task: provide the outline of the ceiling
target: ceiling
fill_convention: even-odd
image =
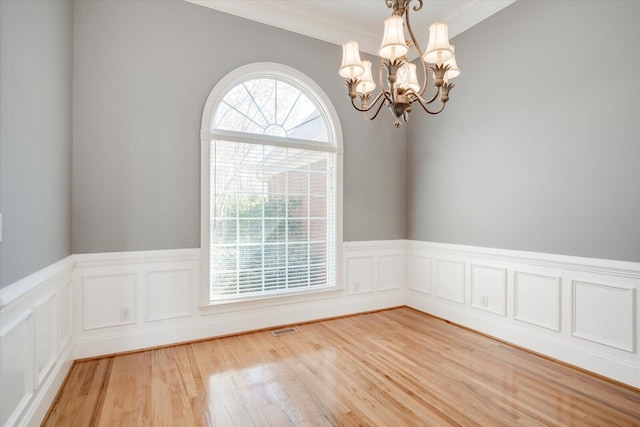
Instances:
[[[361,51],[376,54],[381,41],[384,19],[391,14],[391,9],[387,8],[383,0],[185,0],[190,2],[255,21],[340,45],[349,40],[358,40]],[[428,26],[435,21],[443,21],[449,24],[449,38],[459,34],[514,2],[516,0],[425,0],[423,7],[420,11],[410,13],[411,24],[419,44],[425,49],[428,38]],[[419,1],[415,0],[410,4],[417,5]]]

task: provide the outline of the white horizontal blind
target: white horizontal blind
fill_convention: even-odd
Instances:
[[[213,300],[335,286],[336,274],[336,158],[335,152],[219,140],[212,140],[211,144],[210,257],[210,296]]]

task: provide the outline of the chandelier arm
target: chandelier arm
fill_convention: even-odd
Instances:
[[[423,95],[427,88],[428,84],[428,75],[426,62],[422,58],[423,54],[422,50],[419,45],[412,29],[410,22],[410,9],[408,6],[406,10],[405,16],[407,27],[408,32],[410,36],[412,42],[418,53],[418,57],[422,65],[424,78],[419,94]],[[423,0],[416,0],[420,3],[414,6],[412,10],[417,11],[421,9],[423,5]],[[407,6],[411,3],[412,0],[407,1]]]
[[[408,89],[409,94],[411,95],[411,99],[410,103],[415,103],[413,102],[419,101],[424,104],[428,105],[432,103],[437,99],[441,92],[441,88],[438,88],[436,92],[433,97],[429,100],[425,100],[422,96],[411,89]]]
[[[353,107],[357,110],[361,112],[365,112],[370,111],[381,98],[385,91],[381,91],[371,103],[369,107],[367,108],[358,107],[355,103],[355,98],[351,99]],[[383,104],[382,102],[381,105]]]
[[[385,85],[383,83],[383,68],[385,64],[385,60],[384,59],[380,61],[379,76],[379,82],[381,90],[388,102],[392,104],[395,102],[394,99],[394,88],[390,86],[389,88],[391,93],[386,93],[388,92],[384,90]]]
[[[426,102],[420,97],[416,95],[416,99],[424,110],[428,113],[432,115],[434,115],[438,114],[443,111],[444,107],[445,107],[446,103],[441,103],[441,105],[439,109],[434,111],[430,111],[427,106],[428,103],[424,103]],[[429,103],[433,102],[434,99],[435,101],[435,96],[434,98]],[[439,89],[438,92],[440,92]]]
[[[441,88],[438,88],[434,95],[431,99],[427,101],[423,98],[422,98],[421,94],[418,94],[412,91],[412,94],[418,98],[420,99],[420,101],[427,105],[432,103],[437,99],[440,94],[441,90]],[[412,101],[413,102],[416,100]]]
[[[375,119],[378,115],[381,110],[381,109],[384,105],[384,102],[381,102],[376,111],[372,117],[368,118],[363,113],[363,117],[367,120],[371,121]]]

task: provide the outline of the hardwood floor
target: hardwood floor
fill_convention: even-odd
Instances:
[[[43,425],[49,426],[184,426],[205,425],[228,426],[402,426],[460,425],[467,426],[546,426],[565,425],[588,426],[640,426],[640,393],[529,353],[407,308],[386,311],[297,326],[298,333],[276,337],[265,331],[76,363]]]

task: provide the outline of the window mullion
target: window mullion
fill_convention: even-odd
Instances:
[[[266,280],[265,268],[266,236],[265,211],[265,188],[266,184],[265,179],[266,176],[265,171],[265,148],[263,145],[261,148],[262,155],[261,158],[261,172],[262,170],[261,179],[261,224],[262,246],[261,254],[262,258],[262,291],[265,292]]]
[[[285,148],[285,213],[285,288],[289,290],[289,171],[289,149]]]
[[[307,232],[307,282],[306,287],[309,288],[311,287],[311,224],[310,220],[311,210],[311,173],[310,169],[311,165],[309,158],[307,161],[307,172],[306,170],[307,177],[306,200],[307,208],[306,212]]]

